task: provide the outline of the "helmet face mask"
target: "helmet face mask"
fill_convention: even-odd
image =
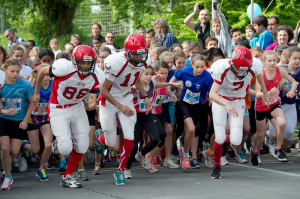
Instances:
[[[249,71],[251,67],[250,68],[244,67],[237,68],[239,67],[237,67],[233,64],[231,64],[230,69],[237,78],[241,80],[246,77],[249,72]]]
[[[132,62],[136,64],[139,64],[143,62],[147,62],[146,61],[148,57],[147,49],[146,51],[140,52],[137,53],[133,51],[129,51],[128,54],[128,59]]]
[[[93,74],[95,69],[96,57],[94,52],[92,48],[86,45],[78,45],[74,50],[72,56],[72,62],[73,64],[76,68],[79,74],[83,76],[87,76]]]
[[[230,69],[234,74],[235,76],[241,80],[242,79],[246,77],[249,72],[250,68],[252,67],[253,59],[250,50],[244,47],[240,47],[233,51],[232,56]]]
[[[78,72],[83,76],[87,76],[93,74],[95,69],[95,66],[94,61],[76,61],[76,64]]]

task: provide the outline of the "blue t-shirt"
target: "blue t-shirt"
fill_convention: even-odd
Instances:
[[[254,37],[251,41],[250,43],[249,41],[249,45],[252,47],[257,45],[257,42],[259,42],[259,37]]]
[[[184,68],[185,67],[186,68],[190,67],[190,62],[188,57],[185,62]]]
[[[12,115],[1,114],[0,117],[11,120],[16,121],[22,121],[24,118],[27,112],[28,104],[28,99],[32,97],[34,93],[34,91],[32,87],[29,82],[20,78],[18,78],[15,84],[9,84],[5,83],[0,92],[2,107],[3,110],[7,110],[10,108],[17,110],[16,114],[12,116]]]
[[[193,69],[194,68],[190,67],[189,68],[185,68],[180,70],[176,72],[174,76],[175,76],[177,80],[182,80],[183,82],[183,88],[181,91],[181,98],[184,99],[186,95],[187,89],[191,92],[195,94],[199,93],[200,91],[199,101],[197,102],[201,103],[204,102],[206,98],[207,92],[209,92],[214,81],[210,74],[210,73],[205,70],[204,70],[202,74],[198,76],[194,76],[193,73]]]
[[[264,50],[265,50],[269,45],[274,43],[274,40],[272,35],[268,29],[267,29],[262,33],[260,34],[258,44],[259,42],[259,47]]]

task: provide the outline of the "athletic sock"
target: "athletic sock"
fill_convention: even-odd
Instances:
[[[208,154],[212,156],[213,156],[214,152],[214,151],[209,148],[208,147],[207,152]]]
[[[251,149],[251,153],[253,154],[257,154],[259,152],[253,152],[253,149]]]
[[[275,150],[280,150],[282,148],[275,148]]]
[[[184,157],[189,157],[189,153],[187,153],[183,152],[183,157],[186,158]]]
[[[5,177],[12,178],[12,177],[11,173],[10,175],[5,175]]]
[[[124,171],[125,166],[131,153],[133,146],[133,140],[124,139],[121,152],[120,159],[119,168],[118,166],[118,171]]]
[[[226,134],[225,141],[225,142],[230,143],[230,135]]]
[[[221,156],[223,148],[223,144],[220,145],[216,142],[215,142],[213,147],[214,153],[214,167],[221,167],[220,163],[221,159]]]
[[[73,149],[69,157],[68,165],[65,172],[63,177],[65,178],[67,175],[72,174],[73,174],[73,173],[79,162],[83,156],[85,154],[78,153]]]
[[[105,138],[104,134],[101,134],[97,136],[97,141],[107,147],[109,146],[106,145]]]

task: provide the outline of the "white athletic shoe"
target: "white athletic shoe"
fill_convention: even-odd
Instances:
[[[259,152],[257,157],[258,161],[258,164],[262,165],[260,164],[262,164],[261,159],[260,153]]]
[[[204,152],[203,150],[203,155],[205,159],[205,163],[208,168],[213,168],[214,166],[214,157],[207,154],[207,150],[205,150]]]
[[[124,175],[125,179],[132,179],[132,174],[130,170],[131,169],[125,169],[124,171]]]
[[[18,168],[20,165],[20,155],[18,154],[17,156],[16,154],[13,160],[13,166],[14,168]]]
[[[171,153],[170,159],[172,159],[174,163],[175,162],[179,162],[180,160],[180,156],[176,156],[172,154]]]
[[[229,165],[228,164],[228,162],[225,156],[223,157],[221,157],[221,166]]]
[[[64,187],[77,188],[82,188],[82,184],[78,182],[74,179],[73,175],[67,175],[65,179],[62,175],[62,181],[61,179],[60,185]]]
[[[269,139],[264,141],[265,145],[269,147],[269,151],[270,153],[273,157],[277,158],[276,153],[275,155],[275,150],[276,146],[274,142],[273,144]]]
[[[20,160],[19,171],[22,172],[26,172],[28,168],[28,166],[25,158],[23,157],[21,157]]]
[[[168,167],[172,169],[180,168],[179,167],[179,165],[175,164],[171,158],[167,160],[165,159],[163,163],[163,166]]]

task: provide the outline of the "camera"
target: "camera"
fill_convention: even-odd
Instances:
[[[204,4],[198,4],[198,6],[199,10],[203,10],[204,8]]]
[[[214,10],[217,10],[217,3],[214,2],[213,5]]]

